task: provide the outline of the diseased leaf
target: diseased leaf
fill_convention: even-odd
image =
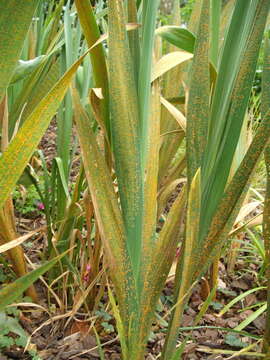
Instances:
[[[100,33],[97,21],[95,17],[93,9],[91,3],[87,0],[75,0],[75,3],[82,28],[89,48],[93,48],[90,53],[91,61],[93,69],[93,75],[95,82],[94,87],[102,89],[104,99],[101,103],[101,114],[109,136],[110,136],[109,106],[108,79],[107,67],[105,57],[103,46],[99,41],[100,37]]]
[[[46,56],[44,54],[33,59],[27,61],[19,60],[14,73],[11,79],[10,84],[13,84],[23,79],[29,75],[46,59]]]
[[[173,105],[168,101],[162,97],[161,98],[161,102],[163,106],[164,106],[177,122],[182,130],[185,132],[186,132],[186,117],[182,114],[183,113],[179,110]]]
[[[198,265],[199,265],[201,248],[198,241],[201,198],[201,172],[199,167],[191,183],[188,195],[187,215],[186,224],[186,232],[185,241],[182,245],[181,270],[180,280],[178,286],[178,291],[176,294],[176,305],[175,303],[170,326],[170,330],[167,336],[163,351],[163,358],[168,358],[169,359],[173,356],[177,342],[179,330],[179,319],[181,319],[193,281],[193,275]]]
[[[142,168],[140,150],[139,123],[139,110],[133,65],[128,47],[128,38],[125,23],[124,5],[121,0],[109,1],[109,32],[108,47],[109,51],[108,58],[110,101],[112,119],[111,120],[112,138],[114,150],[115,164],[122,210],[127,236],[128,248],[135,273],[138,275],[140,263],[141,239],[142,180]]]
[[[172,69],[176,66],[189,60],[192,59],[193,55],[189,53],[177,51],[173,52],[172,52],[165,55],[154,65],[152,74],[152,78],[151,80],[152,82],[163,75],[168,71]]]
[[[32,20],[32,18],[38,5],[40,0],[25,1],[17,0],[0,1],[0,42],[1,46],[0,59],[0,104],[7,88],[13,75],[23,47],[25,38]]]
[[[73,97],[75,116],[75,120],[79,138],[86,177],[91,195],[92,200],[99,229],[107,257],[110,270],[110,275],[113,281],[119,304],[120,311],[126,336],[128,334],[129,324],[129,319],[135,316],[137,312],[137,298],[135,282],[130,256],[127,250],[125,229],[121,212],[118,204],[111,177],[104,158],[98,147],[95,137],[89,124],[90,123],[87,114],[81,104],[75,89],[73,89]]]
[[[203,219],[201,219],[201,237],[205,236],[213,215],[217,209],[217,205],[220,201],[225,189],[230,171],[233,158],[239,138],[247,107],[254,76],[262,38],[270,5],[269,1],[265,0],[261,1],[237,1],[229,30],[227,34],[218,71],[218,76],[215,89],[213,96],[208,135],[209,140],[206,149],[202,170],[203,177],[202,184],[203,188],[202,207]]]
[[[197,38],[195,47],[194,56],[191,73],[191,81],[187,111],[187,130],[186,134],[187,140],[187,171],[188,183],[190,184],[197,170],[201,165],[207,142],[208,128],[209,121],[210,91],[209,57],[209,29],[210,17],[209,19],[210,4],[209,0],[204,0],[203,2]]]
[[[72,78],[83,59],[88,54],[86,53],[75,63],[72,66],[40,102],[34,110],[25,121],[15,137],[11,142],[6,150],[0,158],[0,207],[2,207],[19,178],[47,128],[53,116],[57,110],[71,82]]]

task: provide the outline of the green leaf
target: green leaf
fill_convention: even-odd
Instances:
[[[245,331],[241,331],[234,329],[221,327],[215,326],[194,326],[190,327],[180,327],[179,330],[184,332],[187,331],[191,331],[205,329],[215,329],[217,330],[229,332],[237,334],[256,340],[260,340],[261,338],[260,336],[254,335],[250,333]]]
[[[172,26],[165,26],[158,28],[155,32],[155,34],[160,36],[171,44],[176,46],[177,47],[190,53],[194,53],[195,44],[196,38],[194,34],[188,30],[184,28],[182,28],[178,26],[174,26],[170,25]]]
[[[207,311],[210,305],[213,304],[212,301],[216,294],[216,286],[214,286],[209,294],[207,298],[202,305],[199,312],[196,316],[194,322],[195,327],[201,320]]]
[[[163,359],[170,359],[174,352],[176,347],[179,331],[179,322],[183,313],[185,305],[188,299],[188,295],[192,286],[194,272],[197,266],[200,266],[199,262],[200,260],[200,246],[198,246],[198,234],[200,213],[201,197],[201,173],[199,167],[192,181],[188,195],[188,202],[186,226],[186,233],[185,242],[182,246],[183,252],[180,285],[176,289],[176,303],[174,306],[173,314],[171,320],[168,333],[163,351]]]
[[[140,65],[140,46],[139,31],[137,30],[132,31],[134,32],[129,32],[128,36],[132,61],[133,61],[134,74],[136,83],[138,81],[138,77]],[[130,0],[127,5],[128,7],[128,22],[131,23],[137,24],[138,23],[137,12],[136,0]]]
[[[14,340],[13,338],[8,336],[0,335],[0,349],[3,348],[7,348],[13,345],[14,345]]]
[[[220,38],[220,18],[222,6],[222,0],[213,0],[211,4],[211,41],[210,56],[212,60],[215,67],[217,67],[218,61],[219,48]]]
[[[185,211],[184,211],[186,204],[186,191],[183,189],[173,204],[166,221],[163,227],[156,245],[151,252],[153,252],[152,259],[149,266],[145,266],[146,272],[143,276],[144,280],[140,306],[142,310],[140,315],[139,324],[138,322],[139,328],[137,334],[141,344],[145,344],[147,340],[150,326],[153,320],[154,313],[158,299],[163,288],[172,264],[174,257],[175,257],[177,245],[183,232],[182,224]]]
[[[40,102],[49,92],[57,82],[60,78],[59,65],[59,59],[55,63],[50,66],[48,70],[47,69],[46,62],[44,62],[24,80],[22,87],[14,103],[11,108],[11,111],[9,115],[9,134],[12,135],[17,122],[20,117],[20,124],[23,124],[24,122],[29,116]]]
[[[265,303],[258,309],[249,316],[236,327],[235,326],[235,330],[240,331],[242,330],[251,323],[255,320],[263,313],[267,310],[267,303]]]
[[[224,47],[221,53],[221,59],[218,71],[218,76],[212,102],[210,121],[208,135],[208,141],[202,168],[202,185],[203,189],[202,200],[202,214],[200,236],[204,237],[213,215],[224,193],[231,167],[235,151],[239,138],[247,107],[263,34],[270,5],[269,1],[255,1],[248,0],[244,1],[237,1],[229,29],[226,38]]]
[[[5,334],[7,334],[10,332],[12,332],[17,335],[25,339],[27,338],[27,336],[24,330],[19,323],[17,318],[9,316],[4,312],[0,312],[0,327],[1,329],[5,329]]]
[[[177,349],[171,358],[171,360],[177,360],[181,359],[185,349],[186,343],[188,341],[184,340],[186,341],[183,341],[179,347]]]
[[[234,297],[234,299],[228,303],[228,304],[224,306],[224,308],[220,311],[218,316],[220,316],[220,317],[224,314],[235,304],[239,301],[243,299],[250,294],[251,294],[257,291],[265,289],[267,287],[257,287],[252,289],[251,289],[243,293],[238,296]]]
[[[33,59],[27,61],[19,60],[14,73],[11,79],[10,84],[13,84],[23,79],[29,75],[35,70],[39,67],[40,63],[41,65],[46,58],[46,57],[44,54]]]
[[[264,335],[263,349],[268,353],[270,346],[270,280],[270,148],[269,141],[265,150],[264,155],[265,162],[266,168],[266,175],[267,179],[265,195],[264,203],[263,224],[263,231],[265,262],[266,266],[265,271],[267,282],[267,305],[266,321]],[[265,40],[265,48],[264,65],[262,81],[262,99],[261,108],[262,116],[266,116],[269,110],[270,106],[270,96],[269,92],[270,80],[270,51],[269,30]]]
[[[233,347],[242,348],[246,347],[248,344],[241,341],[238,336],[237,336],[233,334],[228,334],[225,339],[225,343]]]
[[[108,79],[107,66],[103,46],[101,43],[96,46],[93,49],[90,53],[91,61],[93,69],[93,75],[95,82],[95,87],[102,89],[104,99],[101,104],[102,117],[103,121],[106,126],[108,137],[110,138],[111,135],[110,130],[109,107],[109,100]],[[100,36],[100,32],[98,24],[94,14],[92,6],[89,0],[75,0],[75,4],[77,9],[80,22],[89,48],[90,48],[99,40]]]
[[[209,31],[209,27],[210,17],[209,19],[210,4],[209,0],[204,0],[202,7],[198,32],[194,53],[194,56],[191,73],[191,81],[188,105],[187,110],[187,166],[188,184],[190,184],[198,168],[201,166],[203,157],[207,142],[207,138],[209,118],[210,90],[209,56],[209,40],[210,36]]]
[[[152,63],[154,44],[154,34],[155,30],[157,13],[160,0],[152,0],[150,1],[144,1],[142,6],[142,38],[141,57],[138,84],[138,95],[140,112],[140,123],[142,144],[141,145],[142,167],[142,174],[144,174],[144,168],[146,164],[149,132],[149,125],[150,123],[149,118],[151,111],[151,85],[152,67]]]
[[[36,9],[40,1],[40,0],[25,1],[17,0],[11,0],[7,1],[0,1],[0,50],[0,104],[7,88],[12,77],[21,53],[27,33]]]
[[[139,126],[139,111],[136,87],[134,76],[133,66],[129,49],[127,32],[125,23],[124,4],[121,0],[109,1],[109,28],[108,47],[109,51],[108,58],[109,79],[110,91],[111,121],[112,137],[116,169],[122,210],[127,236],[128,248],[134,271],[137,276],[139,271],[141,247],[141,220],[142,198],[142,179],[141,168]]]
[[[161,111],[160,125],[161,129],[161,134],[168,133],[171,135],[163,137],[160,152],[159,179],[159,185],[162,184],[166,176],[166,181],[171,179],[170,178],[167,173],[169,167],[175,165],[172,162],[184,138],[184,132],[176,132],[172,133],[172,131],[179,130],[179,126],[174,120],[172,113],[167,110],[169,109],[162,106]],[[173,103],[174,105],[179,104],[179,102],[172,102],[176,99],[185,104],[185,97],[179,97],[180,86],[181,80],[184,75],[186,66],[184,64],[179,66],[175,67],[164,75],[164,81],[162,85],[162,95],[169,103]],[[173,15],[170,19],[172,24],[178,24],[181,22],[180,15],[180,3],[176,0],[174,3]],[[171,44],[168,45],[168,55],[179,50],[178,48]],[[179,79],[179,82],[174,80]],[[193,54],[185,53],[189,55]]]
[[[125,327],[125,334],[128,334],[129,324],[129,318],[134,316],[137,312],[137,297],[134,277],[126,244],[126,236],[122,217],[115,192],[110,173],[103,155],[98,147],[95,137],[91,128],[89,119],[86,112],[82,106],[77,92],[73,88],[73,98],[74,104],[75,120],[82,152],[82,156],[86,177],[91,195],[96,217],[110,268],[110,276],[114,283],[116,293],[122,320]]]
[[[151,113],[149,119],[149,133],[147,141],[148,145],[145,170],[144,185],[142,217],[142,243],[141,266],[141,277],[144,278],[148,268],[151,267],[152,260],[155,255],[153,251],[154,249],[154,242],[156,230],[157,206],[158,175],[159,165],[159,150],[160,128],[160,106],[161,108],[160,99],[160,90],[159,81],[155,80],[152,86],[151,103]],[[141,286],[139,290],[141,292]]]
[[[0,311],[4,310],[6,306],[12,303],[31,285],[42,275],[46,272],[52,267],[62,258],[68,253],[66,252],[62,254],[49,261],[22,277],[21,277],[12,283],[6,286],[0,290]]]
[[[86,52],[78,61],[76,61],[73,65],[63,76],[49,92],[40,102],[24,123],[16,135],[0,158],[0,209],[15,186],[30,158],[37,146],[59,106],[69,86],[73,76],[81,62],[87,54]]]

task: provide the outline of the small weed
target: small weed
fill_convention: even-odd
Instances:
[[[228,334],[225,339],[225,343],[233,347],[240,348],[244,348],[249,345],[248,344],[242,341],[237,335],[233,334]]]
[[[13,194],[13,198],[15,207],[19,214],[23,216],[30,217],[42,214],[44,209],[44,206],[40,200],[39,194],[38,193],[34,185],[31,185],[26,188],[22,185],[18,185],[14,191]],[[43,191],[43,187],[41,183],[41,188]]]
[[[7,307],[4,312],[0,312],[0,355],[2,350],[8,349],[14,346],[21,348],[23,348],[27,345],[28,335],[25,331],[21,326],[19,322],[19,318],[20,312],[16,307]],[[32,360],[41,360],[33,349],[28,352]],[[22,300],[27,301],[27,297]]]

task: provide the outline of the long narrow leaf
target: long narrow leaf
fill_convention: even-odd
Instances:
[[[175,108],[172,107],[169,102],[165,102],[161,100],[162,104],[164,105],[161,110],[161,134],[165,133],[169,133],[171,134],[164,139],[163,137],[160,152],[159,185],[161,185],[165,178],[169,180],[168,172],[169,168],[175,166],[175,161],[172,165],[176,154],[184,138],[184,132],[173,132],[179,129],[174,120],[175,109],[180,110],[179,104],[175,104]],[[167,99],[169,98],[178,97],[181,92],[181,87],[184,74],[184,70],[187,65],[185,63],[174,68],[165,74],[163,86],[163,97]],[[181,24],[180,11],[180,5],[178,1],[174,1],[173,15],[171,19],[172,24]],[[178,50],[173,44],[169,44],[168,49],[169,54]]]
[[[100,42],[98,45],[94,47],[90,54],[93,68],[93,74],[95,81],[95,87],[102,89],[104,99],[101,105],[103,121],[107,129],[108,134],[110,138],[109,106],[108,81],[108,76],[106,62],[103,46]],[[96,21],[92,6],[89,0],[75,0],[75,3],[80,21],[87,43],[90,48],[95,44],[100,37],[100,33],[98,25]]]
[[[140,68],[139,74],[138,91],[139,97],[140,115],[141,131],[142,145],[141,150],[142,156],[142,170],[144,173],[144,168],[146,160],[148,146],[147,141],[149,134],[149,124],[150,104],[151,92],[150,94],[151,85],[152,63],[152,56],[154,45],[154,35],[157,12],[160,0],[153,0],[149,1],[143,1],[143,18],[142,41],[142,46]]]
[[[167,221],[165,223],[153,252],[151,264],[152,265],[146,268],[147,272],[144,276],[143,291],[141,301],[141,317],[140,322],[143,325],[138,328],[138,337],[140,341],[140,344],[144,344],[148,336],[149,329],[153,319],[155,307],[166,280],[176,253],[177,246],[183,234],[183,221],[185,216],[186,198],[186,191],[182,190],[175,201],[168,215]],[[142,354],[142,349],[140,349]]]
[[[9,83],[15,70],[18,61],[24,44],[25,38],[34,14],[40,0],[27,1],[15,0],[9,0],[8,2],[2,1],[0,3],[0,41],[1,45],[0,64],[0,104],[5,93],[5,90]]]
[[[127,235],[128,247],[135,273],[139,272],[141,246],[141,218],[142,196],[142,180],[140,154],[139,125],[139,115],[136,86],[134,78],[134,73],[130,53],[128,49],[128,40],[125,23],[124,5],[121,0],[109,1],[109,37],[108,41],[109,53],[108,58],[110,90],[110,95],[112,119],[112,136],[117,177],[125,227]]]
[[[210,4],[209,0],[204,0],[203,2],[198,33],[193,61],[191,79],[191,85],[187,113],[187,160],[188,182],[190,183],[197,170],[201,165],[203,155],[206,145],[208,128],[209,112],[209,98],[210,86],[209,63],[209,18]]]
[[[110,275],[114,283],[123,323],[125,327],[125,333],[128,337],[129,319],[136,317],[138,301],[136,291],[135,280],[129,254],[127,250],[125,230],[121,213],[119,207],[109,171],[106,162],[99,149],[92,131],[87,114],[80,103],[78,95],[74,88],[73,95],[76,125],[79,137],[86,177],[89,187],[96,217],[104,246],[107,259],[110,270]]]
[[[140,67],[140,45],[139,32],[140,31],[136,30],[134,32],[130,32],[128,35],[130,48],[131,56],[133,63],[135,81],[137,82],[138,80],[139,71]],[[136,0],[129,0],[127,5],[128,7],[128,22],[131,23],[138,23],[137,10]]]
[[[169,26],[165,26],[158,28],[155,32],[155,34],[161,36],[161,37],[177,47],[190,53],[194,53],[195,43],[196,39],[195,35],[188,30],[184,28],[182,28],[178,26],[168,25]]]
[[[2,311],[5,307],[13,302],[31,285],[42,275],[55,265],[57,262],[67,254],[67,252],[58,256],[37,268],[26,275],[18,279],[12,283],[6,286],[0,290],[0,311]]]
[[[157,205],[158,176],[159,160],[159,148],[160,126],[159,120],[160,118],[160,110],[161,106],[160,101],[160,90],[159,81],[157,80],[152,84],[151,112],[149,130],[149,137],[147,141],[149,145],[148,147],[145,172],[143,213],[142,232],[142,237],[143,241],[142,246],[142,254],[141,277],[147,272],[146,268],[151,264],[153,257],[154,241],[156,229]]]
[[[84,54],[64,75],[37,106],[30,116],[27,119],[7,149],[0,158],[0,207],[2,206],[9,195],[27,164],[31,156],[47,128],[53,116],[57,110],[69,86],[73,76],[86,54]]]
[[[186,236],[184,246],[182,246],[183,250],[183,263],[181,277],[181,281],[179,287],[179,291],[177,295],[177,303],[172,316],[162,355],[164,359],[170,359],[172,356],[175,350],[177,342],[179,330],[179,321],[183,313],[187,298],[186,296],[193,282],[193,275],[199,263],[201,250],[198,241],[198,235],[201,200],[201,173],[199,167],[194,177],[190,186],[188,201],[186,232]]]
[[[259,1],[250,1],[237,1],[233,17],[222,54],[222,60],[218,72],[218,76],[215,93],[213,99],[211,118],[208,136],[208,142],[202,170],[203,178],[203,207],[202,212],[204,215],[201,221],[201,226],[207,231],[210,221],[223,194],[228,178],[234,153],[238,142],[247,107],[261,42],[270,5],[269,1],[265,0]],[[235,59],[231,55],[235,48]],[[205,237],[205,231],[202,231],[201,237]]]
[[[267,307],[266,322],[265,327],[263,348],[266,353],[269,352],[270,346],[270,282],[270,148],[269,141],[264,153],[266,169],[267,179],[265,197],[264,203],[263,222],[263,236],[264,240],[265,256],[266,266],[265,273],[267,281]],[[262,116],[266,116],[270,108],[270,96],[269,92],[270,80],[270,48],[269,31],[265,39],[265,50],[264,63],[262,89],[262,101],[261,108]]]

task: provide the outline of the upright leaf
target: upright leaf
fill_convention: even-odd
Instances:
[[[70,68],[49,92],[40,102],[34,110],[25,121],[15,137],[11,142],[6,150],[0,158],[0,208],[2,206],[15,186],[19,178],[47,128],[53,116],[57,110],[69,86],[73,76],[82,61],[87,54],[86,53]]]
[[[61,259],[68,253],[64,253],[47,262],[42,265],[24,276],[18,279],[12,283],[6,286],[0,290],[0,311],[4,310],[6,306],[12,303],[31,285],[42,275],[57,263]]]
[[[181,319],[184,309],[184,307],[188,299],[188,294],[193,281],[193,275],[199,263],[200,259],[201,247],[199,243],[199,224],[201,200],[201,172],[199,167],[193,179],[190,188],[188,198],[187,220],[186,227],[186,234],[184,246],[182,246],[183,251],[182,266],[181,281],[179,285],[179,292],[178,290],[176,305],[172,315],[163,351],[163,355],[162,359],[171,359],[175,350],[177,342],[179,330],[179,320]]]
[[[143,213],[142,236],[143,241],[142,252],[142,257],[144,258],[141,270],[143,275],[145,271],[145,266],[147,267],[152,261],[154,240],[156,229],[157,205],[157,187],[159,159],[159,149],[160,127],[159,118],[160,120],[160,93],[159,80],[155,80],[152,86],[151,109],[151,115],[149,119],[150,123],[149,128],[149,136],[147,141],[149,145],[147,151],[147,155],[145,173],[144,194]]]
[[[140,47],[139,30],[134,30],[128,34],[131,57],[133,61],[134,74],[136,83],[138,81],[138,77],[140,65]],[[128,7],[128,22],[131,23],[136,23],[138,22],[137,13],[137,9],[136,0],[129,0],[127,5]]]
[[[73,96],[76,125],[79,137],[86,178],[88,183],[99,229],[104,246],[109,268],[110,268],[110,275],[114,284],[117,297],[120,307],[120,311],[123,323],[125,327],[125,333],[128,337],[129,329],[129,320],[136,317],[137,310],[137,298],[135,282],[130,256],[127,250],[125,230],[122,217],[108,168],[104,158],[98,146],[87,115],[81,104],[76,90],[73,90]]]
[[[269,1],[265,0],[258,1],[240,0],[236,4],[230,27],[228,32],[222,53],[222,59],[218,71],[218,77],[212,102],[211,116],[208,137],[208,141],[202,169],[203,189],[202,199],[203,203],[201,226],[207,231],[212,216],[224,192],[230,170],[233,157],[239,138],[248,102],[254,76],[261,42],[270,5]]]
[[[206,146],[208,126],[209,114],[209,97],[210,87],[209,64],[209,18],[210,5],[209,0],[203,0],[203,1],[197,39],[196,42],[193,61],[191,77],[191,81],[187,111],[187,162],[188,182],[191,183],[193,177],[201,164],[203,154]]]
[[[264,153],[265,163],[266,167],[267,181],[265,197],[264,205],[263,224],[263,232],[265,252],[266,264],[267,291],[267,312],[265,328],[263,349],[265,353],[270,353],[270,147],[268,141],[268,145]],[[269,31],[265,39],[265,50],[264,65],[262,81],[262,101],[261,106],[262,116],[265,116],[270,109],[270,95],[269,91],[270,85],[270,50]]]
[[[139,116],[136,86],[134,78],[134,73],[129,48],[125,22],[124,3],[120,0],[109,1],[109,34],[108,43],[109,51],[108,58],[111,113],[112,117],[111,121],[113,145],[116,168],[116,173],[118,182],[121,204],[127,237],[128,247],[132,261],[135,273],[139,272],[141,245],[141,219],[142,197],[142,182],[140,152],[139,129]]]
[[[106,125],[109,138],[110,136],[109,106],[108,80],[108,76],[106,63],[105,56],[102,43],[101,43],[94,47],[90,54],[93,70],[93,74],[95,81],[95,87],[102,89],[104,100],[101,104],[103,121]],[[100,37],[100,32],[93,10],[92,6],[89,0],[75,0],[75,3],[82,28],[89,48],[91,48],[97,41]]]
[[[138,343],[140,344],[140,351],[141,357],[137,357],[141,360],[144,347],[148,338],[150,327],[153,321],[156,305],[166,280],[176,253],[176,249],[183,233],[183,221],[185,216],[186,198],[186,192],[184,188],[173,204],[162,230],[153,250],[153,255],[148,267],[145,267],[145,273],[143,277],[143,290],[140,303],[141,309],[138,325],[137,335],[138,339],[137,348],[138,350]]]
[[[210,56],[212,61],[216,68],[217,67],[218,61],[219,48],[220,36],[219,37],[220,31],[220,19],[221,15],[222,1],[220,0],[211,0],[211,39]]]
[[[141,135],[142,143],[141,147],[142,161],[142,167],[143,173],[146,160],[148,143],[147,142],[149,131],[150,101],[151,95],[150,89],[151,89],[152,60],[154,44],[154,36],[156,21],[156,17],[159,4],[161,0],[153,0],[149,1],[144,1],[142,10],[143,14],[142,29],[142,43],[141,56],[139,76],[138,89],[139,99],[140,113]]]
[[[170,132],[170,136],[163,137],[160,152],[159,182],[159,186],[167,174],[168,176],[168,170],[182,141],[184,138],[184,132],[176,132],[172,133],[172,131],[179,130],[179,125],[175,121],[172,112],[168,111],[168,107],[173,108],[165,99],[162,101],[161,118],[160,120],[161,134]],[[180,93],[182,82],[184,65],[179,65],[164,75],[163,96],[166,98],[178,97]],[[180,3],[175,0],[173,11],[172,24],[181,24],[180,11]],[[172,56],[177,53],[174,45],[170,44],[168,47],[168,54],[159,60],[159,64],[164,59]],[[181,53],[188,57],[189,54],[192,58],[192,54],[183,51]],[[193,47],[192,52],[194,49],[195,40],[193,42]],[[169,105],[165,109],[165,104]]]
[[[0,57],[0,104],[5,92],[5,91],[12,77],[18,62],[31,21],[40,0],[24,1],[18,0],[0,1],[0,42],[1,46]]]

